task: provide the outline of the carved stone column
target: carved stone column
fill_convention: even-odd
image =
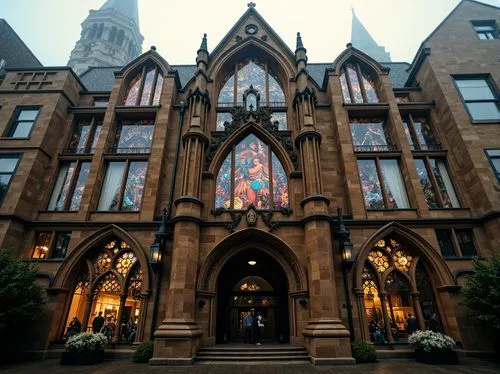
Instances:
[[[87,303],[86,303],[84,315],[82,323],[83,332],[86,332],[88,324],[90,317],[91,310],[95,296],[95,293],[89,293],[87,296]]]
[[[308,351],[314,364],[353,364],[348,330],[344,327],[339,316],[339,312],[337,303],[331,225],[331,218],[328,211],[329,200],[323,195],[320,155],[321,136],[315,128],[314,107],[316,100],[315,91],[308,87],[307,55],[299,33],[297,36],[297,48],[295,52],[297,71],[297,88],[293,102],[298,120],[299,131],[295,141],[301,153],[302,169],[304,188],[304,199],[301,203],[304,210],[305,230],[305,242],[307,250],[307,265],[309,285],[309,301],[310,319],[303,333]]]
[[[364,293],[362,290],[356,289],[355,294],[356,292],[356,303],[359,323],[360,329],[361,338],[363,341],[370,342],[370,338],[369,333],[367,329],[368,323],[366,316],[366,314],[364,304]]]
[[[411,294],[411,295],[413,307],[415,314],[415,315],[419,329],[423,331],[426,330],[426,326],[424,317],[422,312],[420,303],[419,292],[415,292]]]
[[[147,308],[149,296],[150,295],[146,293],[141,295],[140,310],[140,316],[139,321],[137,327],[135,339],[135,343],[141,342],[144,338],[144,334],[147,316]]]
[[[384,293],[380,292],[379,295],[381,302],[382,313],[383,317],[386,335],[386,336],[388,343],[394,343],[394,339],[393,339],[389,316],[387,310],[387,295]]]
[[[126,294],[122,295],[124,294],[120,295],[120,303],[118,311],[115,329],[114,334],[112,341],[115,343],[120,341],[121,335],[121,328],[123,312],[124,309],[127,296]]]
[[[208,54],[205,34],[197,58],[196,88],[188,94],[187,102],[189,106],[188,121],[188,130],[183,137],[184,150],[183,167],[181,185],[181,196],[175,201],[176,213],[172,220],[174,225],[170,280],[170,287],[167,293],[168,302],[165,318],[154,335],[155,339],[154,354],[149,364],[159,365],[168,364],[188,364],[192,363],[201,343],[202,331],[195,321],[196,295],[196,282],[198,267],[199,238],[200,234],[201,212],[203,204],[200,198],[201,178],[205,149],[208,144],[208,139],[204,133],[207,108],[210,104],[206,84],[208,79],[206,75],[206,67],[208,63]]]

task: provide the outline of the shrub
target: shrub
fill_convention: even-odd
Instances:
[[[90,333],[80,333],[69,338],[65,345],[66,351],[68,352],[89,353],[98,351],[103,350],[104,346],[108,343],[108,339],[104,334],[100,333],[96,334]]]
[[[439,333],[433,332],[429,330],[425,331],[418,331],[414,333],[409,336],[408,342],[413,345],[416,351],[435,352],[445,352],[452,351],[455,345],[455,341],[450,337],[446,335]]]
[[[139,344],[134,354],[134,361],[137,362],[143,362],[147,363],[153,356],[153,349],[154,345],[153,341],[147,341]]]
[[[354,341],[352,344],[352,354],[355,359],[357,363],[362,363],[375,362],[377,357],[376,356],[376,350],[373,345],[366,342],[360,341]]]
[[[14,359],[36,339],[35,335],[43,317],[42,309],[43,297],[42,289],[35,284],[36,276],[36,269],[29,263],[13,258],[9,252],[0,248],[0,357],[1,361]]]

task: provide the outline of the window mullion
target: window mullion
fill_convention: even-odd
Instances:
[[[451,238],[455,253],[455,255],[459,256],[463,256],[461,247],[460,245],[454,229],[450,229],[451,233]]]
[[[70,205],[73,195],[77,179],[78,178],[81,165],[81,161],[79,159],[76,163],[74,171],[72,176],[70,182],[67,193],[65,199],[64,205],[64,210],[68,212]],[[70,166],[71,168],[71,163]]]
[[[352,89],[349,73],[348,75],[348,70],[344,65],[343,69],[343,73],[344,72],[348,89],[351,100],[351,103],[355,103],[354,96]]]
[[[93,116],[91,120],[90,127],[86,142],[84,148],[84,153],[90,153],[90,149],[92,144],[93,144],[93,139],[95,134],[96,124],[95,116]]]
[[[389,209],[389,201],[385,185],[383,178],[383,176],[378,157],[376,157],[375,160],[376,169],[379,180],[380,185],[383,197],[385,208],[385,209]]]
[[[120,189],[119,199],[118,204],[118,210],[121,211],[122,209],[122,205],[124,196],[123,196],[125,191],[126,185],[128,179],[128,175],[130,166],[130,160],[128,159],[125,166],[124,171],[122,178]]]
[[[153,77],[153,83],[151,89],[151,93],[148,103],[149,107],[150,106],[153,104],[157,82],[159,72],[159,68],[157,66],[155,69],[154,79]]]
[[[445,207],[444,204],[441,194],[440,188],[431,165],[428,157],[425,157],[424,160],[426,167],[428,171],[429,178],[431,179],[431,183],[433,184],[433,188],[439,203],[440,207],[443,208]]]
[[[52,253],[54,248],[55,242],[56,231],[55,230],[50,233],[51,235],[48,245],[48,248],[47,255],[46,259],[48,259],[52,257]]]
[[[234,187],[235,169],[235,147],[233,144],[231,154],[231,177],[230,186],[231,190],[230,197],[230,209],[234,209],[234,193],[235,185]]]
[[[234,77],[233,82],[234,80],[233,95],[233,106],[236,106],[238,102],[237,93],[237,82],[238,66],[239,65],[235,64],[234,69]]]
[[[358,63],[356,63],[356,71],[358,78],[358,83],[359,83],[364,103],[368,103],[368,101],[364,85],[362,71],[361,73],[361,69]]]
[[[141,77],[141,81],[138,94],[135,105],[138,106],[140,105],[142,98],[144,87],[147,70],[146,72],[146,65],[144,65],[142,69]]]
[[[415,146],[417,146],[419,150],[422,150],[422,146],[419,141],[414,125],[413,116],[410,114],[408,114],[408,126],[410,133],[411,136],[413,140],[414,145],[414,149],[416,148]]]

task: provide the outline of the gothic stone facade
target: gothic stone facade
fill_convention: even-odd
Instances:
[[[40,282],[47,290],[46,312],[35,348],[45,349],[64,338],[70,319],[76,315],[87,329],[98,310],[118,321],[133,319],[137,326],[133,336],[116,325],[113,340],[155,340],[154,364],[191,362],[199,348],[241,338],[241,314],[253,310],[263,314],[267,323],[266,338],[305,346],[315,363],[352,363],[348,334],[370,342],[369,322],[381,322],[387,341],[405,340],[407,313],[415,314],[419,327],[424,330],[431,314],[436,313],[442,330],[468,349],[489,349],[484,333],[471,325],[459,292],[473,255],[487,257],[499,251],[500,237],[498,159],[500,132],[497,104],[500,70],[497,60],[500,41],[480,38],[474,22],[498,27],[498,8],[464,0],[423,43],[402,84],[387,69],[350,45],[315,78],[300,36],[294,54],[252,6],[210,54],[204,38],[190,78],[181,80],[180,73],[152,48],[116,73],[109,91],[91,91],[69,68],[9,69],[0,87],[0,111],[3,199],[1,207],[0,246],[38,263]],[[481,86],[486,113],[471,103],[467,84]],[[155,262],[150,247],[163,250],[161,262]],[[352,243],[352,259],[342,257]]]

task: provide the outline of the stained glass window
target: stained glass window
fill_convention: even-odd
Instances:
[[[82,153],[93,153],[95,150],[95,145],[98,139],[102,125],[102,121],[95,118],[85,120],[87,119],[79,119],[76,123],[69,145],[65,152],[81,154]]]
[[[274,123],[276,120],[278,123],[278,129],[282,131],[284,131],[288,129],[287,118],[287,113],[285,112],[273,112],[272,114],[271,121]]]
[[[84,162],[75,161],[68,163],[63,163],[61,166],[58,177],[56,181],[48,207],[48,210],[62,211],[67,210],[72,211],[76,211],[79,209],[89,172],[91,164],[90,162]]]
[[[245,209],[252,204],[258,209],[280,208],[289,207],[288,186],[288,180],[284,168],[276,155],[270,151],[269,147],[252,133],[236,145],[226,158],[218,172],[216,180],[216,190],[215,203],[216,207],[239,209]]]
[[[359,159],[358,164],[359,174],[362,188],[365,202],[366,209],[384,209],[385,207],[382,191],[376,168],[375,160],[365,159]]]
[[[341,69],[340,81],[345,103],[376,103],[380,102],[379,96],[377,90],[377,85],[373,78],[357,64],[349,63]]]
[[[105,251],[101,251],[97,256],[96,261],[95,259],[94,266],[97,274],[105,273],[104,272],[111,268],[111,265],[112,259],[109,253]]]
[[[141,292],[143,276],[141,268],[137,265],[132,271],[129,280],[128,295],[132,297],[137,300],[141,298]]]
[[[99,293],[110,293],[119,294],[121,289],[120,283],[114,274],[107,274],[101,281],[96,288],[96,292]]]
[[[226,107],[236,105],[242,105],[244,92],[251,87],[259,93],[260,97],[260,105],[263,106],[277,107],[281,108],[286,106],[285,94],[282,86],[276,74],[266,64],[256,59],[248,59],[236,65],[226,79],[219,93],[218,102],[218,107]],[[286,113],[278,119],[280,122],[280,130],[286,130]],[[218,117],[217,124],[217,130],[223,130],[222,126],[223,120]],[[247,108],[252,103],[254,110],[256,107],[255,99],[250,103],[247,97]],[[236,98],[235,95],[235,88],[236,90]]]
[[[147,168],[147,162],[143,161],[138,161],[136,162],[131,162],[130,164],[128,176],[123,197],[121,209],[123,211],[137,211],[140,209],[142,198]]]
[[[436,149],[437,143],[435,139],[430,125],[427,120],[423,117],[414,117],[410,115],[404,119],[403,124],[406,136],[410,145],[410,149],[425,150],[431,150]]]
[[[128,272],[137,259],[133,252],[124,252],[119,256],[116,264],[116,268],[119,273],[125,276]]]
[[[150,120],[143,120],[141,121],[122,121],[119,125],[116,132],[114,152],[119,153],[149,153],[152,141],[154,128],[154,121]]]
[[[409,286],[406,278],[398,272],[394,271],[389,274],[387,278],[386,277],[385,287],[387,291],[408,291],[410,290],[410,286]]]
[[[385,125],[383,120],[375,118],[352,118],[350,121],[350,125],[352,138],[356,151],[386,151],[391,149],[388,147],[389,141],[389,137],[386,131]]]
[[[408,272],[411,266],[413,259],[414,258],[410,255],[404,250],[398,250],[394,252],[393,257],[394,262],[396,267],[401,270],[405,272]]]
[[[456,195],[444,161],[440,159],[426,158],[422,159],[415,159],[416,168],[423,191],[429,208],[437,208],[441,207],[448,208],[459,208],[460,206],[458,199]],[[426,165],[426,161],[427,161],[434,178],[433,180]]]
[[[365,265],[365,266],[362,273],[363,290],[365,294],[366,295],[371,294],[372,298],[374,294],[378,294],[378,287],[377,285],[375,276],[370,268],[368,266],[370,265]]]
[[[370,252],[368,256],[368,260],[373,264],[379,273],[382,273],[389,268],[389,261],[388,257],[381,251],[379,250],[374,250]]]
[[[129,106],[134,106],[138,105],[142,106],[159,105],[161,91],[164,79],[158,67],[154,65],[145,65],[141,71],[135,76],[131,80],[128,84],[122,105]]]

